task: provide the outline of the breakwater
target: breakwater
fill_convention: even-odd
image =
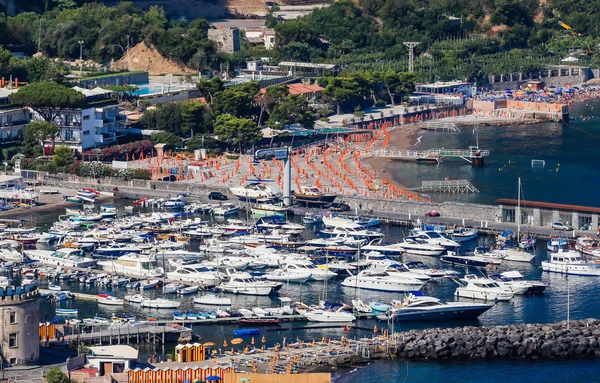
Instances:
[[[564,322],[553,324],[528,324],[482,327],[462,327],[441,329],[413,330],[397,334],[396,357],[410,359],[478,359],[501,358],[587,358],[600,357],[600,320],[594,319],[570,321],[569,326]]]

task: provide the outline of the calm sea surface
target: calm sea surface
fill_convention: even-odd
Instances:
[[[479,147],[492,150],[484,167],[474,168],[458,159],[449,159],[439,166],[394,162],[387,165],[388,172],[408,188],[418,186],[422,180],[463,179],[470,180],[482,193],[463,197],[432,195],[435,200],[457,199],[470,202],[493,203],[496,198],[517,198],[517,177],[522,178],[524,199],[600,207],[596,191],[600,178],[600,123],[592,109],[583,105],[571,109],[573,118],[568,124],[546,124],[502,127],[479,127]],[[366,366],[335,371],[334,378],[337,382],[479,382],[568,382],[597,381],[600,368],[597,362],[588,360],[550,361],[493,361],[409,362],[395,360],[374,362]],[[565,320],[567,315],[567,291],[570,291],[570,314],[572,319],[600,318],[600,306],[598,302],[598,279],[583,277],[566,277],[541,272],[540,261],[546,258],[545,243],[540,243],[537,250],[538,255],[531,265],[514,264],[527,278],[539,279],[548,284],[546,295],[539,297],[515,297],[511,302],[500,302],[473,323],[441,323],[436,326],[475,325],[496,325],[526,323],[555,322]],[[359,294],[364,301],[398,299],[400,294],[364,291],[358,292],[351,288],[341,287],[338,280],[325,286],[321,283],[290,284],[284,287],[281,292],[296,301],[315,303],[326,293],[328,300],[349,302]],[[286,323],[281,326],[261,329],[269,345],[287,339],[319,339],[323,336],[340,338],[344,332],[340,327],[325,328],[311,323]],[[73,303],[63,303],[60,307],[78,306],[81,319],[96,315],[109,317],[113,314],[133,314],[142,319],[149,314],[169,318],[171,311],[142,310],[139,306],[127,305],[123,308],[104,307],[84,300]],[[463,149],[476,142],[471,129],[467,127],[457,134],[424,132],[416,148],[421,149],[441,147]],[[224,339],[231,340],[236,326],[197,326],[193,329],[203,340],[222,344]],[[278,306],[277,298],[233,296],[233,308]],[[456,285],[450,281],[426,285],[425,293],[445,300],[452,300]],[[349,337],[371,336],[375,321],[358,321],[348,333]],[[38,215],[24,214],[24,218],[43,228],[51,224],[62,211]],[[163,355],[173,353],[174,343],[163,346],[142,346],[142,355],[155,352]],[[399,227],[382,226],[387,239],[393,243],[405,234]],[[65,289],[97,294],[100,288],[71,283]],[[53,319],[55,306],[42,302],[42,319]],[[191,297],[185,297],[180,310],[197,310],[206,308],[194,306]],[[434,326],[419,323],[395,325],[397,330]],[[414,257],[436,267],[444,267],[436,258]],[[531,159],[545,160],[545,169],[531,169]],[[464,246],[470,248],[490,240],[481,238]],[[151,297],[163,295],[158,291],[143,293]],[[128,293],[125,289],[117,289],[115,295],[122,296]],[[128,204],[132,201],[122,200],[117,205]],[[595,103],[595,110],[600,112],[600,103]],[[593,118],[583,121],[581,115]],[[304,236],[312,236],[308,229]],[[376,323],[379,328],[386,324]]]
[[[600,121],[600,102],[593,102],[594,110],[584,104],[571,108],[572,119],[566,124],[558,123],[496,127],[479,126],[479,148],[490,150],[491,154],[486,158],[484,167],[471,167],[469,163],[459,158],[447,158],[440,166],[396,161],[387,163],[386,168],[393,178],[406,187],[419,187],[422,181],[444,180],[448,175],[452,180],[467,179],[481,191],[477,194],[456,196],[444,194],[430,194],[434,200],[455,200],[491,204],[498,198],[517,198],[517,178],[521,176],[523,193],[522,198],[529,200],[600,207],[596,188],[600,179]],[[420,150],[433,148],[466,149],[477,142],[472,127],[461,127],[461,133],[422,132],[420,140],[413,148]],[[532,168],[531,160],[542,160],[546,163],[544,169]]]

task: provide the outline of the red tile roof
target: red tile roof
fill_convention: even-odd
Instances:
[[[325,89],[316,84],[305,85],[301,83],[295,83],[293,84],[288,84],[289,92],[291,94],[303,94],[301,95],[319,92],[321,92]]]

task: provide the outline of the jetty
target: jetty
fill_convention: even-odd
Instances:
[[[88,344],[109,344],[107,345],[119,344],[160,343],[192,340],[192,330],[188,328],[172,322],[164,324],[160,324],[151,322],[133,325],[128,323],[114,323],[108,326],[96,325],[98,326],[56,325],[56,334],[55,339],[65,342],[82,342]]]
[[[441,193],[458,194],[479,193],[479,191],[472,183],[467,180],[445,180],[441,181],[422,181],[422,184],[419,190],[425,192],[432,192]]]
[[[456,132],[460,132],[460,130],[455,123],[429,121],[422,123],[421,128],[422,130],[435,131]]]
[[[471,146],[467,149],[456,149],[434,148],[422,151],[412,150],[396,150],[382,149],[374,151],[373,155],[376,157],[405,161],[411,161],[427,163],[433,163],[438,164],[442,162],[447,158],[460,158],[475,166],[482,166],[484,163],[484,158],[490,155],[490,151],[486,149],[481,149],[477,146]]]

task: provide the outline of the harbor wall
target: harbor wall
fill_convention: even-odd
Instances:
[[[468,220],[496,222],[501,210],[498,206],[455,202],[450,201],[437,203],[429,203],[410,200],[403,200],[379,199],[364,197],[353,197],[343,196],[339,198],[349,205],[353,210],[366,211],[370,213],[380,212],[384,215],[386,212],[410,214],[413,219],[419,217],[424,218],[426,213],[433,210],[439,212],[441,217],[449,217]]]
[[[464,327],[440,329],[414,330],[397,334],[396,355],[401,358],[410,359],[451,359],[530,358],[600,358],[600,321],[596,319],[585,319],[587,320],[570,321],[568,326],[563,322],[556,324],[526,324],[488,327]]]

